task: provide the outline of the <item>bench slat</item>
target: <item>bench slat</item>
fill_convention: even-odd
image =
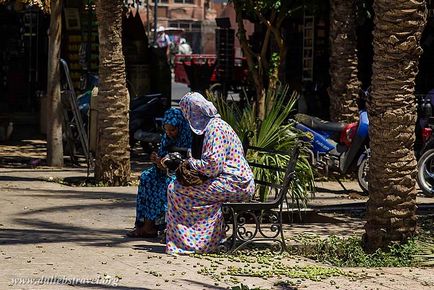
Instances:
[[[273,188],[282,189],[283,186],[281,184],[277,184],[268,182],[261,180],[256,180],[255,178],[255,183],[258,184],[266,186]]]
[[[251,150],[249,149],[261,152],[271,153],[270,154],[290,155],[293,152],[291,152],[280,150],[275,150],[269,149],[253,146],[247,146],[247,150],[245,151]]]
[[[284,168],[273,166],[261,164],[253,162],[249,162],[249,165],[252,167],[256,167],[266,169],[268,169],[281,172],[286,172],[286,168]]]

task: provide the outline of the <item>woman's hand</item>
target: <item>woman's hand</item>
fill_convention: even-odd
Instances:
[[[160,169],[167,169],[167,165],[164,163],[169,159],[166,155],[164,158],[163,156],[160,160],[160,165],[161,165]]]
[[[162,164],[161,159],[156,152],[152,152],[150,158],[151,162],[155,164],[159,169],[165,169],[164,165]]]
[[[166,166],[164,164],[164,158],[160,158],[160,156],[158,156],[157,152],[152,152],[150,158],[152,163],[154,163],[158,168],[162,170],[166,170]]]
[[[162,170],[166,170],[166,168],[162,162],[161,163],[161,159],[160,158],[158,163],[156,163],[156,165],[157,167]]]

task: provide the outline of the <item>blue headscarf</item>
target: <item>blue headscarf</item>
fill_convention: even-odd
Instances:
[[[169,138],[165,132],[163,135],[161,141],[161,143],[158,154],[161,157],[165,156],[168,152],[168,148],[172,146],[187,148],[191,148],[192,138],[192,133],[188,121],[184,117],[181,110],[174,108],[170,108],[165,112],[162,123],[163,125],[168,124],[178,128],[178,133],[176,138],[174,139]]]

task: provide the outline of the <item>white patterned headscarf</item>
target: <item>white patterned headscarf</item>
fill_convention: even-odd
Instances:
[[[198,135],[202,135],[203,134],[211,119],[220,117],[213,103],[207,100],[200,94],[196,92],[190,92],[183,96],[179,104],[184,116],[188,121],[193,132]]]

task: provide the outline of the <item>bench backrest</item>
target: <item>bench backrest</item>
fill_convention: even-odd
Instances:
[[[253,146],[245,145],[245,153],[249,162],[249,164],[255,175],[256,188],[264,194],[267,195],[273,192],[275,192],[274,198],[264,200],[261,202],[265,203],[279,205],[282,201],[288,192],[295,175],[296,164],[299,156],[300,150],[299,144],[296,144],[292,150],[288,151],[271,150]],[[258,163],[257,159],[261,156],[269,160],[269,164]]]

